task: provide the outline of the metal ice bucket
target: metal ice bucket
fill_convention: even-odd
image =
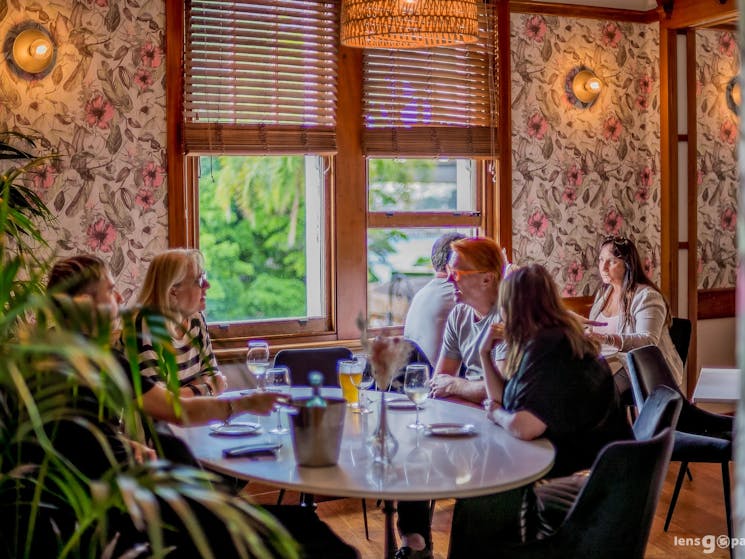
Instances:
[[[307,407],[309,398],[303,398],[293,399],[291,405],[295,409],[290,413],[291,421],[291,431],[294,454],[298,465],[315,467],[335,465],[338,461],[347,406],[346,400],[338,398],[330,398],[325,398],[326,407]]]

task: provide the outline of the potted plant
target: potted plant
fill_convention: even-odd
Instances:
[[[22,164],[0,175],[0,414],[0,557],[162,557],[168,553],[168,526],[182,526],[181,540],[191,540],[202,557],[213,557],[209,536],[197,520],[197,509],[207,509],[225,527],[242,557],[298,557],[295,545],[285,530],[268,514],[237,497],[213,489],[214,478],[204,471],[159,461],[137,465],[130,454],[116,458],[105,432],[106,418],[121,415],[124,424],[132,428],[139,414],[132,387],[110,349],[111,321],[91,307],[52,297],[40,290],[45,269],[42,259],[28,260],[29,243],[44,243],[37,219],[51,219],[51,213],[34,193],[21,183],[27,170],[40,161],[6,143],[0,143],[0,158],[21,157]],[[59,435],[64,426],[74,426],[88,441],[78,457],[60,451]],[[96,456],[109,460],[106,474],[93,479],[79,466]],[[141,536],[135,544],[121,548],[124,538],[119,526],[129,526]]]

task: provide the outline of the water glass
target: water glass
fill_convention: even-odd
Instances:
[[[266,391],[277,392],[288,396],[290,392],[289,369],[284,366],[280,366],[267,369],[265,376]],[[281,416],[281,405],[278,405],[274,407],[277,415],[277,423],[275,427],[269,430],[270,433],[277,434],[285,434],[290,430],[282,425]]]
[[[404,381],[404,391],[408,398],[415,404],[416,412],[416,422],[407,426],[410,428],[415,429],[421,429],[425,426],[419,421],[419,406],[427,399],[430,389],[430,370],[429,366],[423,363],[413,363],[406,366]]]
[[[246,364],[249,371],[255,378],[257,386],[257,390],[263,391],[265,386],[265,375],[266,371],[269,367],[270,362],[269,351],[269,346],[267,342],[263,340],[252,340],[248,342],[248,350],[246,360]]]

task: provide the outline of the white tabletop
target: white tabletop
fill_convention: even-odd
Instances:
[[[699,375],[698,380],[692,398],[694,402],[705,403],[737,403],[740,397],[741,375],[740,369],[734,368],[702,368]]]
[[[384,469],[374,463],[367,440],[377,425],[379,402],[371,402],[374,413],[361,415],[347,411],[338,465],[327,467],[298,467],[294,458],[290,434],[280,436],[283,445],[275,458],[222,458],[223,449],[263,440],[276,440],[277,436],[265,432],[276,423],[276,416],[261,418],[265,433],[258,436],[228,437],[212,436],[208,426],[183,428],[174,427],[174,432],[185,440],[198,460],[210,468],[239,478],[260,481],[279,487],[309,493],[348,497],[376,498],[394,500],[419,500],[477,496],[504,491],[524,485],[544,476],[552,468],[555,452],[548,440],[520,441],[486,419],[483,409],[441,400],[427,400],[419,414],[423,423],[472,423],[479,433],[475,436],[461,438],[428,436],[406,426],[415,420],[415,412],[388,409],[388,423],[400,446],[391,466]],[[340,395],[339,389],[323,388],[323,395]],[[294,396],[310,394],[308,390],[293,388]],[[242,416],[233,419],[257,421],[256,416]],[[379,399],[379,393],[370,392],[371,399]],[[389,399],[400,395],[386,394]]]

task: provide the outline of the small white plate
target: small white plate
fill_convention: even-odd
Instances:
[[[210,425],[210,429],[213,435],[220,436],[237,436],[258,435],[261,431],[261,427],[258,423],[244,422],[233,422],[235,423],[223,424],[216,424]]]
[[[407,398],[403,398],[399,397],[394,399],[386,400],[386,404],[389,409],[394,410],[411,411],[415,411],[417,406],[412,401]],[[419,410],[423,409],[423,405],[419,403]]]
[[[431,436],[458,437],[471,436],[479,434],[476,428],[473,424],[447,423],[437,423],[433,424],[425,425],[424,434]]]

